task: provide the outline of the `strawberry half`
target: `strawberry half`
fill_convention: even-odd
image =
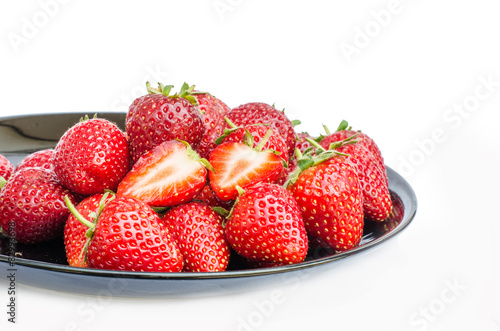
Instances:
[[[209,178],[210,184],[216,196],[224,201],[237,199],[238,195],[237,186],[244,188],[248,187],[260,182],[269,182],[273,183],[277,181],[283,171],[284,167],[282,158],[271,151],[262,151],[262,147],[265,143],[267,139],[263,139],[254,149],[247,144],[236,142],[230,142],[221,144],[211,152],[209,162],[212,166],[214,170],[209,171]]]
[[[206,272],[225,271],[229,261],[230,249],[224,235],[224,231],[222,226],[223,218],[207,205],[199,202],[191,202],[174,207],[168,211],[162,219],[168,227],[174,238],[182,254],[184,263],[184,267],[183,271],[194,272]]]
[[[156,207],[172,206],[192,200],[203,188],[206,182],[208,162],[204,159],[200,159],[198,154],[190,148],[188,144],[173,140],[162,143],[140,157],[131,170],[125,177],[118,187],[117,194],[118,197],[129,197],[137,199],[150,205]]]
[[[307,235],[298,205],[290,193],[280,185],[267,183],[260,183],[246,189],[239,197],[227,221],[225,228],[226,236],[229,243],[238,254],[250,260],[265,263],[273,263],[281,265],[290,264],[301,262],[305,259],[308,248],[308,242]]]

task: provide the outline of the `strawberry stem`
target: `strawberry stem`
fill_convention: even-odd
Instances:
[[[262,150],[264,146],[268,141],[273,133],[273,130],[270,128],[266,133],[262,140],[261,140],[255,148],[255,150],[259,151],[263,151]]]
[[[68,197],[69,196],[65,196],[64,199],[66,205],[70,211],[75,217],[79,221],[88,228],[93,231],[95,230],[96,224],[93,223],[89,221],[82,215],[78,211]]]

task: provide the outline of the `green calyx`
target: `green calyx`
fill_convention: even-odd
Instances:
[[[85,234],[87,241],[82,250],[80,254],[80,258],[84,255],[87,250],[90,240],[93,236],[99,218],[106,205],[116,197],[114,193],[110,191],[106,190],[100,201],[97,213],[92,211],[89,215],[91,217],[91,221],[85,218],[76,208],[68,197],[69,196],[65,196],[64,199],[65,203],[68,208],[73,216],[81,223],[88,228]],[[106,201],[110,195],[111,195],[110,201]]]
[[[305,138],[313,147],[307,150],[303,153],[296,149],[295,150],[297,161],[297,169],[290,174],[285,182],[284,187],[287,188],[296,182],[302,172],[310,168],[337,156],[349,156],[336,150],[340,147],[358,142],[355,138],[357,134],[352,136],[341,141],[335,142],[331,144],[327,150],[319,144],[316,140],[309,138]]]
[[[158,88],[151,87],[149,80],[146,84],[147,90],[149,94],[161,94],[173,98],[181,98],[185,99],[190,102],[194,106],[199,106],[198,100],[196,97],[197,94],[205,94],[202,92],[194,91],[195,85],[190,85],[185,82],[182,86],[179,92],[172,95],[170,94],[174,85],[163,85],[162,83],[158,83]]]
[[[215,173],[216,172],[212,165],[210,163],[206,158],[201,158],[199,154],[194,150],[192,148],[188,142],[179,139],[175,139],[180,142],[186,146],[186,151],[189,158],[195,161],[199,162],[204,166],[210,171]]]
[[[3,189],[3,188],[5,185],[7,181],[3,176],[0,176],[0,190]]]

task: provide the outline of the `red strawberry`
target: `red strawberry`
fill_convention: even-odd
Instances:
[[[400,224],[404,217],[404,213],[405,209],[404,204],[402,200],[399,196],[392,192],[391,193],[391,198],[393,207],[391,212],[388,217],[384,222],[376,222],[376,227],[380,234],[384,234],[389,232],[393,230]]]
[[[262,147],[265,143],[267,139],[264,139],[254,148],[242,143],[234,142],[223,143],[213,150],[210,155],[209,162],[212,166],[213,170],[209,172],[209,179],[211,187],[218,198],[224,201],[237,199],[238,193],[237,186],[244,188],[251,186],[259,182],[276,182],[284,169],[283,162],[281,157],[269,151],[262,151]]]
[[[64,239],[66,255],[68,263],[71,266],[88,268],[85,253],[90,237],[89,239],[86,235],[89,228],[79,221],[75,215],[70,214],[65,224],[64,231]],[[114,198],[115,196],[107,193],[105,194],[97,194],[86,198],[75,207],[79,214],[90,222],[96,223],[100,213],[106,204]]]
[[[223,201],[218,198],[213,191],[209,183],[207,183],[202,190],[194,199],[204,203],[211,207],[219,207],[223,208],[227,210],[231,209],[232,206],[234,202],[233,200]]]
[[[348,160],[357,172],[362,187],[364,202],[363,206],[365,218],[376,221],[384,221],[389,215],[392,208],[392,204],[388,187],[388,179],[385,165],[383,159],[379,150],[371,138],[359,132],[350,131],[343,129],[347,126],[347,122],[343,121],[336,132],[325,137],[317,146],[327,149],[336,149],[337,151],[348,155]],[[342,144],[341,141],[352,140],[350,144]]]
[[[181,272],[183,265],[182,256],[170,233],[156,213],[147,205],[133,198],[117,197],[106,205],[99,216],[96,223],[91,223],[80,215],[78,215],[80,221],[90,228],[91,236],[86,256],[89,267],[93,268],[126,271],[167,272]]]
[[[302,132],[297,134],[297,140],[295,148],[299,149],[299,151],[303,153],[307,151],[306,150],[310,149],[313,147],[311,143],[305,139],[307,138],[312,139],[314,140],[315,139],[308,134],[309,133]]]
[[[199,202],[189,202],[175,207],[167,212],[162,219],[168,227],[174,238],[182,254],[184,263],[184,267],[183,271],[194,272],[204,272],[225,271],[228,264],[230,251],[229,246],[224,236],[224,232],[222,226],[223,218],[209,207],[209,206]]]
[[[8,180],[14,170],[14,168],[10,161],[4,156],[0,154],[0,182],[1,184],[1,179],[2,177],[5,181]],[[1,190],[1,186],[0,188]]]
[[[347,160],[357,172],[360,182],[363,194],[363,209],[366,218],[376,221],[383,221],[388,217],[392,209],[392,204],[388,187],[388,180],[385,168],[381,169],[371,153],[363,146],[358,143],[337,147],[337,151],[344,153],[348,155]]]
[[[178,139],[188,142],[195,149],[204,135],[205,129],[201,115],[196,107],[197,103],[196,99],[190,93],[188,84],[184,84],[179,94],[169,95],[173,86],[164,86],[159,83],[159,89],[153,89],[147,84],[149,94],[136,99],[130,107],[126,119],[126,132],[128,136],[132,158],[132,162],[136,162],[141,155],[163,142],[171,140]]]
[[[61,235],[69,212],[64,203],[64,196],[68,196],[71,201],[75,203],[76,199],[70,191],[62,186],[53,171],[40,168],[26,168],[14,173],[10,178],[0,193],[0,224],[6,234],[14,238],[21,243],[32,244],[50,240]]]
[[[224,130],[224,135],[220,136],[216,141],[217,143],[234,142],[238,142],[242,143],[247,140],[249,140],[248,146],[256,147],[260,141],[269,135],[267,141],[263,146],[263,150],[272,150],[278,152],[278,155],[288,164],[289,158],[287,147],[281,135],[267,126],[255,124],[245,125],[238,127],[228,120],[231,129]],[[253,145],[249,144],[253,140]]]
[[[63,185],[78,194],[87,195],[102,193],[107,189],[115,190],[118,184],[129,170],[129,152],[127,140],[123,132],[114,124],[104,119],[95,118],[91,119],[86,118],[69,129],[61,138],[56,146],[53,158],[54,170]]]
[[[198,154],[194,151],[188,145],[178,141],[172,140],[162,143],[140,157],[131,170],[125,177],[118,187],[117,196],[132,197],[155,207],[171,206],[192,200],[204,187],[207,179],[207,170],[204,165],[209,166],[206,160],[200,159]]]
[[[309,156],[309,163],[298,160],[303,169],[299,169],[291,176],[290,181],[286,185],[299,205],[306,229],[311,236],[320,238],[332,248],[339,252],[348,250],[358,245],[362,237],[364,220],[363,219],[363,199],[360,182],[356,173],[345,156],[335,156],[333,151],[319,153],[323,154],[313,158]]]
[[[308,248],[308,241],[306,232],[299,208],[295,200],[287,190],[276,184],[260,183],[246,189],[239,197],[229,217],[225,227],[226,236],[229,243],[238,254],[248,259],[260,262],[266,262],[282,264],[291,264],[301,262],[305,259]]]
[[[230,108],[220,100],[208,93],[198,92],[194,91],[193,94],[196,98],[198,102],[197,108],[200,111],[205,128],[205,132],[196,150],[202,158],[208,158],[211,151],[217,146],[215,140],[222,135],[226,124],[223,118],[230,109]]]
[[[325,128],[327,136],[323,137],[319,143],[323,148],[328,149],[331,144],[341,141],[356,135],[356,139],[358,143],[370,151],[380,167],[385,169],[384,161],[380,150],[374,140],[364,133],[357,131],[352,130],[352,128],[348,126],[348,121],[342,121],[337,130],[331,134],[326,126]]]
[[[54,153],[54,149],[48,149],[44,150],[41,150],[33,153],[27,156],[19,163],[15,169],[16,172],[24,168],[31,167],[41,167],[45,169],[54,170],[53,161],[52,163]]]
[[[280,134],[285,142],[287,147],[288,155],[292,156],[295,146],[295,133],[293,124],[284,113],[269,105],[264,103],[248,103],[232,109],[226,116],[232,122],[237,126],[252,124],[265,124]]]

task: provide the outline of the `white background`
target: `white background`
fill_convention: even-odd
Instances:
[[[500,227],[496,205],[498,201],[500,142],[497,131],[500,114],[500,4],[494,0],[456,1],[407,0],[345,1],[247,1],[243,0],[139,1],[81,1],[29,0],[0,2],[0,112],[2,116],[22,113],[124,111],[135,97],[145,93],[145,81],[172,83],[178,88],[185,81],[215,95],[232,107],[251,101],[263,101],[285,109],[290,118],[303,120],[299,129],[318,135],[324,123],[334,129],[343,118],[377,140],[388,165],[405,176],[416,192],[419,204],[416,219],[401,235],[372,251],[305,273],[293,283],[276,282],[224,294],[137,299],[114,298],[98,302],[94,297],[56,292],[19,284],[17,325],[7,323],[6,279],[0,279],[0,329],[5,330],[63,330],[76,326],[81,330],[119,329],[182,330],[368,330],[471,330],[500,331]]]

